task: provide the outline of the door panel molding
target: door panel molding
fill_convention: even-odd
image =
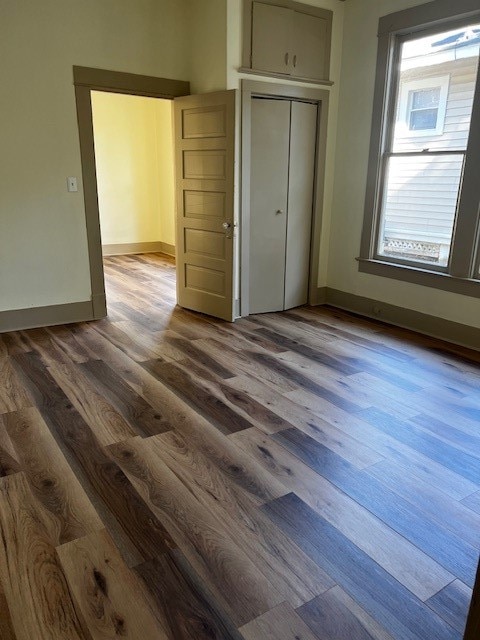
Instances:
[[[95,157],[91,90],[167,99],[190,94],[189,82],[86,67],[73,66],[73,81],[75,92],[80,148],[86,225],[92,298],[92,319],[99,319],[107,315],[103,263],[98,197],[98,190]]]
[[[313,304],[316,300],[319,265],[320,243],[322,224],[328,117],[329,91],[324,89],[316,89],[300,86],[246,80],[242,80],[241,165],[241,250],[240,313],[241,317],[249,315],[249,290],[250,270],[249,266],[250,250],[250,205],[251,189],[250,180],[251,158],[251,113],[252,97],[279,98],[291,99],[309,102],[318,105],[317,140],[317,156],[315,170],[314,203],[313,207],[309,289],[309,303]]]

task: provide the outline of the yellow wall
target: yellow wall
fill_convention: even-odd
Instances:
[[[174,182],[172,124],[172,101],[102,92],[92,92],[92,102],[94,125],[95,147],[102,244],[111,244],[152,242],[161,241],[174,245]]]
[[[418,0],[362,0],[345,3],[344,43],[342,59],[340,106],[339,112],[335,180],[329,255],[328,286],[336,289],[480,328],[480,300],[433,289],[358,272],[358,265],[355,259],[359,255],[361,233],[363,221],[375,74],[378,20],[380,16],[421,4]]]
[[[191,54],[188,3],[183,0],[28,0],[1,0],[0,5],[0,86],[1,98],[0,141],[0,311],[89,300],[91,293],[77,123],[71,66],[80,65],[157,76],[188,80]],[[78,176],[79,193],[67,193],[66,176]]]

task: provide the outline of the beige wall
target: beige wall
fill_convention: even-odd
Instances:
[[[0,310],[42,306],[88,300],[91,296],[77,124],[71,66],[79,65],[188,80],[191,50],[187,14],[187,3],[183,0],[46,0],[3,0],[0,4],[0,83],[2,116],[0,123]],[[78,176],[79,193],[67,193],[66,176]]]
[[[92,101],[99,203],[102,240],[102,244],[142,243],[159,241],[174,244],[174,188],[172,110],[172,101],[102,92],[92,92]]]
[[[339,95],[342,48],[343,18],[345,3],[335,0],[304,0],[305,4],[332,10],[334,13],[333,22],[331,68],[331,79],[334,83],[333,87],[322,87],[330,90],[329,123],[327,137],[327,154],[323,211],[323,226],[321,235],[318,286],[325,286],[327,282],[327,266],[328,262],[330,226],[333,191],[337,118]],[[281,83],[285,81],[269,78],[242,74],[238,72],[238,68],[242,66],[242,17],[243,13],[242,0],[227,0],[227,88],[240,88],[242,78],[250,80],[266,80]],[[312,85],[301,83],[301,86],[319,87]]]
[[[332,230],[330,238],[330,256],[328,272],[328,286],[337,289],[480,328],[480,300],[366,274],[359,273],[355,258],[359,255],[361,233],[363,220],[375,74],[378,20],[380,16],[423,3],[417,1],[405,0],[350,0],[345,3],[344,42],[335,174],[335,183],[332,216]]]
[[[189,0],[190,50],[190,80],[192,93],[204,93],[222,90],[226,88],[227,6],[228,0]]]

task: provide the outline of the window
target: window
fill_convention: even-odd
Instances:
[[[444,76],[400,82],[400,88],[399,111],[395,128],[404,127],[404,135],[415,136],[422,136],[443,135],[449,91],[450,76]]]
[[[480,274],[478,260],[480,189],[480,84],[478,76],[480,45],[480,9],[463,20],[458,13],[462,5],[469,7],[468,0],[459,0],[452,9],[444,3],[431,3],[382,18],[380,22],[379,59],[371,145],[364,229],[359,268],[363,271],[480,296]],[[423,16],[430,20],[418,22]]]

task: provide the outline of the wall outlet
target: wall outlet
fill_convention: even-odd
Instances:
[[[75,177],[68,177],[67,180],[67,186],[68,192],[77,192],[78,190],[77,182],[77,178]]]

